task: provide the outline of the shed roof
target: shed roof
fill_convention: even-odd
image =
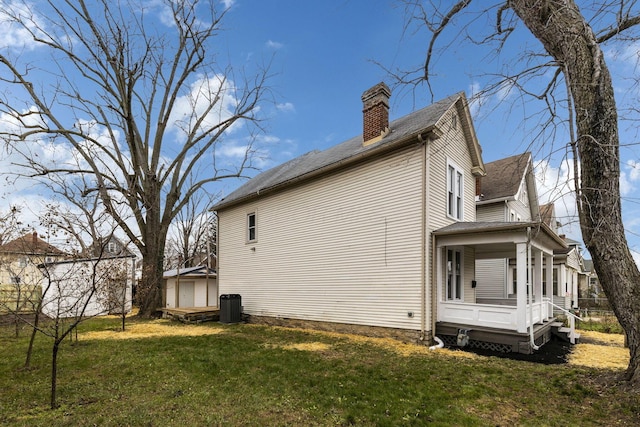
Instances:
[[[203,277],[209,276],[210,277],[216,277],[216,270],[209,268],[207,273],[207,266],[196,266],[192,267],[168,270],[163,273],[163,277],[164,279],[176,277],[180,276]]]

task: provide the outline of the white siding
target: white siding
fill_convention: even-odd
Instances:
[[[476,279],[474,268],[475,250],[471,247],[465,247],[464,252],[464,275],[463,279],[464,295],[464,302],[469,303],[476,303],[476,296],[477,288],[472,288],[472,281]]]
[[[506,280],[506,259],[488,259],[486,260],[480,260],[476,261],[476,275],[478,283],[477,292],[477,298],[505,298]]]
[[[451,161],[464,171],[464,215],[462,221],[467,222],[476,221],[475,182],[475,178],[471,172],[473,164],[463,132],[462,126],[458,125],[457,129],[451,129],[448,125],[451,121],[451,115],[457,113],[452,109],[442,117],[439,123],[443,130],[448,130],[437,140],[432,142],[428,150],[429,174],[428,180],[429,184],[428,195],[428,230],[433,231],[439,229],[455,222],[452,218],[447,216],[447,191],[446,186],[447,162]],[[475,298],[475,292],[470,292],[471,277],[475,277],[473,270],[475,253],[465,251],[464,259],[465,269],[464,284],[465,288],[464,295],[465,301],[469,298]],[[445,283],[441,283],[442,296],[446,294]],[[435,286],[435,274],[432,282]]]
[[[42,312],[52,318],[61,318],[104,315],[112,313],[121,313],[123,307],[126,313],[131,310],[132,298],[132,278],[133,258],[119,258],[118,259],[84,260],[51,264],[46,264],[44,274],[48,277],[44,279]]]
[[[476,215],[477,221],[484,222],[499,222],[508,221],[508,213],[506,213],[506,204],[502,202],[490,204],[477,206]]]
[[[244,311],[249,314],[420,330],[421,323],[421,231],[422,147],[414,147],[384,158],[374,160],[259,199],[254,203],[231,208],[219,212],[219,285],[221,294],[236,293],[241,295]],[[246,214],[255,211],[257,215],[257,243],[246,244]]]

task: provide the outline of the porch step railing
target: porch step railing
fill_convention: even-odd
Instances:
[[[555,304],[549,299],[546,299],[551,306],[556,308],[566,315],[569,322],[569,328],[559,328],[560,332],[568,333],[568,336],[571,344],[576,344],[576,340],[581,336],[575,332],[575,320],[583,320],[583,319],[571,312],[562,307]],[[550,312],[553,312],[553,308],[551,308]]]

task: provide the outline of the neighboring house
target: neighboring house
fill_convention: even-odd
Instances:
[[[559,249],[554,251],[553,290],[553,301],[556,306],[566,309],[574,309],[579,307],[579,290],[581,286],[585,288],[588,280],[580,242],[567,238],[563,233],[559,236],[565,241],[567,248]],[[541,217],[542,221],[549,225],[558,234],[559,223],[556,218],[553,202],[540,207]]]
[[[88,251],[85,255],[91,258],[127,257],[135,257],[134,253],[120,240],[114,236],[109,236],[104,238],[98,239],[89,247]]]
[[[164,298],[166,302],[162,305],[166,308],[191,308],[218,307],[218,296],[217,275],[215,270],[204,266],[196,266],[187,268],[175,269],[164,272],[163,277],[165,281],[165,293]]]
[[[32,232],[24,235],[3,245],[0,245],[0,313],[11,311],[19,311],[32,312],[40,299],[43,276],[37,266],[41,263],[54,261],[67,257],[66,253],[38,237],[37,232]]]
[[[134,282],[135,268],[135,256],[131,254],[112,254],[108,256],[103,253],[103,257],[75,259],[42,263],[39,267],[45,277],[43,281],[43,300],[42,313],[50,317],[63,318],[84,316],[89,317],[110,314],[121,314],[130,312],[132,308],[132,287]]]
[[[509,157],[485,164],[486,175],[481,179],[480,192],[476,206],[476,221],[495,222],[522,222],[527,223],[540,220],[540,213],[531,153],[527,152],[522,154]],[[518,290],[516,284],[517,269],[515,259],[504,258],[500,259],[476,259],[476,278],[478,285],[476,292],[476,297],[478,302],[490,303],[508,298],[515,298]]]
[[[486,173],[466,98],[461,92],[389,123],[388,114],[390,90],[382,83],[363,93],[363,134],[326,150],[310,152],[256,176],[211,208],[218,212],[219,238],[218,283],[222,294],[241,294],[245,313],[254,321],[306,324],[314,327],[382,334],[429,342],[437,335],[449,344],[487,345],[500,350],[528,352],[549,339],[552,315],[549,305],[543,298],[542,266],[553,266],[553,251],[567,246],[547,225],[535,219],[476,221],[476,198],[480,196],[478,179]],[[515,259],[517,296],[511,304],[484,304],[478,301],[479,284],[475,275],[477,259],[507,259]],[[532,302],[527,299],[527,269],[535,271]]]
[[[579,281],[579,305],[581,309],[585,308],[603,310],[611,310],[609,303],[598,277],[597,273],[594,268],[593,261],[590,259],[583,259],[584,271],[584,280]]]
[[[477,203],[477,221],[527,222],[540,221],[547,225],[554,234],[558,234],[558,224],[553,203],[539,206],[531,153],[528,152],[485,164],[486,175],[481,182],[481,194]],[[568,240],[563,236],[559,236],[568,246],[554,250],[551,292],[546,291],[546,269],[544,265],[542,274],[543,296],[552,295],[552,302],[560,308],[568,309],[577,307],[577,291],[578,279],[581,274],[581,259],[578,242]],[[476,278],[478,282],[477,301],[488,303],[506,298],[516,298],[518,290],[516,284],[517,269],[515,259],[511,258],[476,261]]]
[[[574,309],[579,308],[578,300],[579,296],[579,282],[586,280],[580,242],[567,238],[563,235],[560,236],[567,243],[567,248],[554,251],[554,304],[565,309]]]

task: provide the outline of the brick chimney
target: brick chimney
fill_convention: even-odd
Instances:
[[[387,85],[383,82],[381,82],[364,92],[361,98],[363,103],[363,145],[370,145],[382,139],[389,131],[389,100],[391,92]]]

